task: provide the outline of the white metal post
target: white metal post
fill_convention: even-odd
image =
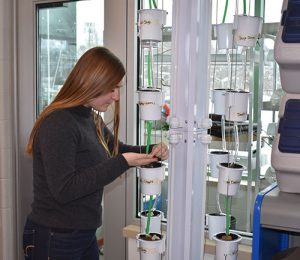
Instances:
[[[172,77],[171,100],[170,141],[170,151],[171,149],[169,176],[168,213],[167,242],[167,260],[199,260],[204,258],[204,227],[206,174],[207,162],[207,145],[210,141],[210,137],[207,133],[207,129],[211,126],[208,118],[209,88],[208,82],[209,74],[209,62],[211,31],[211,0],[174,0],[173,4],[172,49]]]

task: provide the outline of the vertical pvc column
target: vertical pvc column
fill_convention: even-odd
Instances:
[[[208,97],[209,93],[208,74],[211,33],[211,0],[179,0],[173,2],[172,57],[171,109],[170,130],[170,146],[168,204],[167,251],[167,260],[191,260],[204,258],[204,225],[206,182],[207,145],[210,139],[206,132],[209,124],[208,115]]]

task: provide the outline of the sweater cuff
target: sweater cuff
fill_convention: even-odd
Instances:
[[[124,169],[124,171],[128,170],[130,167],[127,161],[123,155],[121,154],[117,155],[117,156],[120,166],[121,169]]]

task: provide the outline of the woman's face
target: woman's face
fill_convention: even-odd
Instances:
[[[100,112],[105,112],[109,106],[110,105],[115,101],[118,101],[120,97],[120,88],[122,87],[123,81],[122,79],[111,92],[104,94],[90,100],[87,104],[87,106],[91,107],[96,110]]]

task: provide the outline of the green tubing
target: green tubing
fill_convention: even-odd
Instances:
[[[149,48],[149,52],[147,58],[147,72],[148,86],[152,87],[150,86],[152,86],[151,77],[151,52]]]
[[[243,0],[243,15],[247,15],[246,8],[246,0]]]
[[[152,126],[151,121],[146,121],[147,135],[147,139],[146,154],[149,154],[149,150],[151,141],[151,130]],[[152,205],[153,196],[151,194],[150,198],[148,210],[147,216],[146,233],[147,234],[149,234],[150,222],[151,213]]]
[[[229,201],[229,197],[227,194],[225,198],[226,210],[226,236],[229,236],[230,220],[230,210]]]
[[[149,234],[150,224],[151,211],[152,207],[153,195],[150,195],[150,199],[148,208],[147,217],[146,232],[147,236]]]
[[[149,150],[151,141],[151,133],[152,125],[151,121],[146,121],[147,135],[147,143],[146,150],[146,154],[149,154]]]
[[[222,22],[223,23],[225,23],[225,21],[227,13],[228,5],[228,0],[226,0],[224,11]]]
[[[157,5],[155,0],[152,0],[153,5],[156,10],[157,6]]]

